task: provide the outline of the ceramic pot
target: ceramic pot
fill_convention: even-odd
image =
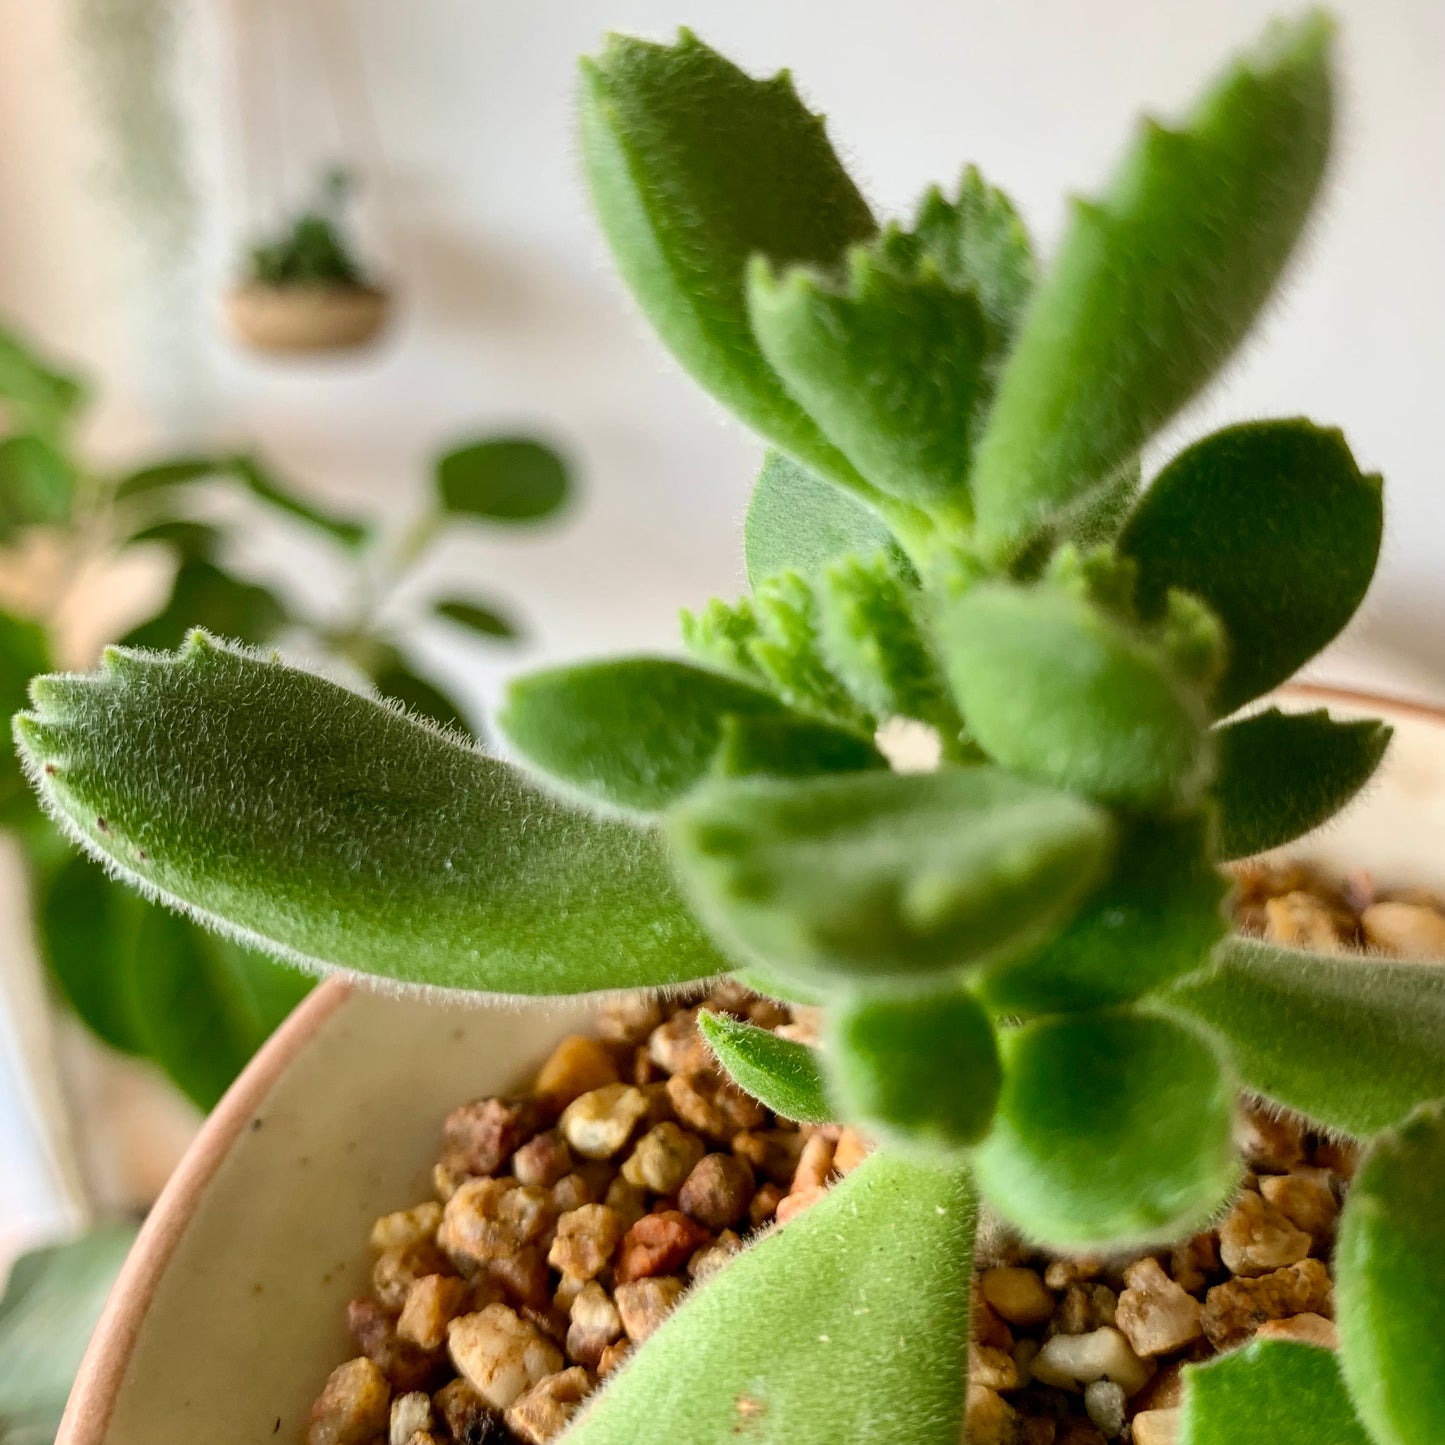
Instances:
[[[446,1006],[377,996],[337,979],[317,989],[264,1048],[218,1107],[146,1223],[87,1354],[58,1438],[60,1445],[242,1445],[301,1439],[311,1403],[332,1367],[355,1351],[342,1326],[345,1302],[368,1287],[368,1229],[375,1216],[430,1196],[429,1172],[442,1116],[458,1102],[514,1087],[562,1035],[588,1019],[588,1006],[510,1008]],[[1445,712],[1323,690],[1299,688],[1280,701],[1291,708],[1329,705],[1335,713],[1381,715],[1397,725],[1396,740],[1377,779],[1343,816],[1287,851],[1334,870],[1365,868],[1384,883],[1445,889]]]
[[[297,355],[356,350],[373,342],[384,329],[391,310],[390,296],[382,290],[358,286],[303,286],[281,287],[250,284],[234,289],[225,299],[225,312],[234,338],[251,349],[274,354]]]

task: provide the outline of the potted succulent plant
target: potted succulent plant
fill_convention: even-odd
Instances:
[[[348,351],[368,345],[379,337],[391,312],[389,292],[372,280],[355,256],[345,234],[343,212],[353,189],[351,175],[343,168],[332,168],[324,174],[315,199],[298,213],[281,232],[250,247],[244,279],[226,297],[226,313],[238,340],[258,351],[288,354]]]
[[[583,71],[583,157],[605,233],[637,300],[679,360],[771,444],[746,521],[750,597],[685,619],[692,662],[644,657],[554,670],[518,681],[500,721],[535,777],[384,706],[198,633],[177,655],[111,651],[98,674],[39,679],[16,738],[46,805],[84,848],[146,892],[305,965],[468,994],[531,996],[677,987],[735,972],[761,994],[822,1007],[819,1048],[719,1014],[701,1024],[723,1069],[779,1116],[860,1125],[879,1146],[807,1212],[762,1237],[693,1291],[570,1419],[567,1442],[958,1442],[966,1423],[971,1267],[980,1212],[1058,1251],[1168,1248],[1223,1211],[1242,1182],[1231,1131],[1238,1089],[1367,1145],[1333,1252],[1340,1349],[1263,1338],[1194,1369],[1165,1428],[1186,1444],[1428,1445],[1445,1410],[1445,1112],[1445,972],[1431,966],[1284,948],[1225,935],[1226,863],[1297,839],[1351,799],[1383,758],[1390,731],[1374,722],[1250,709],[1341,630],[1367,590],[1381,538],[1381,493],[1336,433],[1299,420],[1253,422],[1204,437],[1142,486],[1138,451],[1224,364],[1271,293],[1319,189],[1332,135],[1331,23],[1313,14],[1270,30],[1175,128],[1147,123],[1101,199],[1078,203],[1056,257],[1040,271],[1014,208],[970,170],[956,195],[929,192],[911,223],[879,225],[785,75],[757,82],[686,33],[671,47],[618,38]],[[265,1198],[283,1156],[272,1140],[253,1180],[190,1246],[192,1262]],[[924,726],[939,756],[929,771],[889,768],[886,723]],[[384,1414],[328,1423],[313,1439],[372,1439],[387,1422]],[[513,1026],[456,1025],[513,1059]],[[130,1378],[166,1379],[155,1347]],[[228,1139],[257,1107],[243,1090]],[[327,1080],[313,1067],[287,1099]],[[367,1132],[392,1117],[372,1100]]]

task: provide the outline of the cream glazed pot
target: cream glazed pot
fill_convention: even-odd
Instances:
[[[367,1234],[374,1217],[428,1196],[440,1119],[460,1101],[507,1090],[541,1062],[552,1044],[590,1015],[585,1003],[517,1008],[446,1006],[380,996],[334,978],[315,991],[262,1050],[216,1109],[149,1217],[118,1282],[83,1364],[58,1439],[60,1445],[246,1445],[301,1439],[312,1402],[332,1367],[354,1352],[343,1326],[344,1304],[368,1286]],[[1445,893],[1445,711],[1303,686],[1275,700],[1293,711],[1327,704],[1339,715],[1375,715],[1394,723],[1397,735],[1379,775],[1345,814],[1287,851],[1335,870],[1364,868],[1388,886],[1422,886]]]

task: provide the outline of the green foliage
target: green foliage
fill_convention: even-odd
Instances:
[[[67,458],[50,440],[34,433],[19,433],[0,441],[0,540],[4,540],[25,526],[63,524],[70,516],[76,479]]]
[[[1005,1031],[1000,1039],[1005,1079],[994,1129],[972,1156],[979,1187],[989,1203],[1033,1240],[1077,1251],[1109,1242],[1168,1241],[1192,1232],[1226,1201],[1241,1172],[1230,1144],[1235,1092],[1209,1043],[1194,1029],[1164,1017],[1132,1011],[1055,1016]]]
[[[1113,837],[1108,817],[1085,802],[984,766],[909,776],[876,771],[796,780],[752,779],[709,783],[693,792],[669,817],[677,864],[703,917],[720,933],[741,965],[756,959],[785,974],[830,974],[885,981],[963,968],[1035,943],[1065,921],[1106,864]]]
[[[1207,783],[1211,761],[1205,696],[1177,667],[1161,641],[1133,627],[1091,598],[1049,582],[1024,587],[997,581],[975,587],[948,605],[942,616],[941,645],[955,693],[974,739],[1000,765],[1116,805],[1149,808],[1193,800]]]
[[[708,773],[724,740],[727,720],[779,725],[795,757],[808,762],[807,771],[857,770],[883,765],[869,738],[793,714],[768,693],[732,678],[668,659],[637,658],[534,673],[512,684],[500,720],[504,733],[523,756],[569,788],[610,805],[646,813],[660,811],[681,799]],[[728,772],[773,771],[758,753],[765,740],[757,731],[730,734]],[[741,747],[745,741],[754,754],[745,762]]]
[[[793,395],[864,478],[879,491],[905,503],[965,521],[969,514],[965,479],[970,449],[970,419],[978,398],[986,343],[986,322],[979,301],[971,291],[955,291],[934,267],[913,275],[901,275],[865,248],[850,253],[846,280],[840,287],[825,275],[797,268],[777,278],[765,260],[750,269],[749,290],[751,324],[764,355]]]
[[[821,643],[832,671],[869,713],[879,718],[907,717],[930,723],[949,744],[957,740],[964,727],[933,651],[932,639],[918,620],[923,599],[902,579],[895,564],[880,552],[867,557],[843,556],[825,566],[818,588]]]
[[[804,108],[786,71],[765,82],[754,80],[684,29],[673,47],[613,35],[600,58],[582,62],[581,151],[597,214],[619,270],[658,334],[695,378],[771,442],[823,475],[867,493],[850,464],[832,447],[765,360],[749,324],[745,274],[751,257],[762,254],[777,264],[804,263],[827,267],[840,260],[848,246],[874,234],[873,215],[828,144],[822,120]]]
[[[0,1307],[0,1440],[6,1445],[51,1445],[83,1355],[137,1230],[128,1223],[99,1227],[70,1242],[36,1250],[21,1256],[12,1266]]]
[[[249,279],[263,286],[282,288],[293,287],[332,287],[355,288],[367,285],[365,273],[343,238],[338,223],[329,216],[308,212],[297,216],[285,231],[274,239],[254,246],[249,253]]]
[[[749,504],[745,526],[745,549],[748,580],[755,587],[775,573],[787,570],[813,575],[829,560],[851,553],[867,555],[892,548],[892,537],[884,521],[867,505],[848,492],[819,477],[779,451],[768,450]]]
[[[781,1117],[802,1122],[830,1123],[836,1114],[827,1098],[823,1074],[816,1050],[804,1044],[781,1038],[773,1031],[705,1010],[698,1014],[698,1027],[727,1074],[737,1085]]]
[[[1323,709],[1305,714],[1287,714],[1271,709],[1216,729],[1217,775],[1212,792],[1219,808],[1219,856],[1224,859],[1242,858],[1284,845],[1330,819],[1356,795],[1383,760],[1393,729],[1373,719],[1337,723]]]
[[[53,439],[67,428],[85,404],[88,392],[83,381],[46,358],[14,329],[0,324],[0,397],[10,414],[12,427],[18,432],[31,431]]]
[[[45,632],[37,624],[0,612],[0,705],[12,713],[25,705],[29,678],[50,666],[49,648]],[[15,819],[28,815],[30,808],[24,777],[17,757],[8,749],[0,754],[0,825],[12,823]]]
[[[343,546],[350,548],[358,547],[368,539],[370,532],[365,525],[310,504],[273,473],[261,459],[251,454],[240,454],[227,458],[225,470],[227,474],[235,477],[254,496],[275,509],[327,534]]]
[[[412,984],[536,994],[685,981],[721,971],[722,962],[698,932],[671,883],[660,844],[651,833],[621,822],[596,820],[552,801],[508,766],[325,680],[211,641],[198,632],[180,654],[162,658],[108,650],[102,671],[89,678],[48,677],[34,684],[35,712],[17,720],[17,735],[47,806],[80,844],[138,885],[253,943],[313,966],[338,965]],[[147,754],[168,759],[162,770],[133,765]]]
[[[1365,1138],[1391,1125],[1421,1101],[1445,1097],[1445,969],[1410,962],[1318,955],[1233,937],[1217,946],[1212,966],[1176,984],[1166,995],[1169,1006],[1192,1016],[1224,1041],[1239,1079],[1249,1087],[1323,1125]]]
[[[833,1093],[843,1104],[848,1115],[901,1146],[955,1152],[980,1140],[990,1127],[1002,1084],[1002,1070],[993,1025],[974,995],[956,986],[948,989],[885,995],[853,993],[831,1012],[828,1054]],[[939,1060],[949,1061],[940,1078]]]
[[[437,615],[464,627],[481,637],[509,640],[518,637],[518,629],[512,621],[494,609],[471,601],[459,599],[444,599],[433,604],[433,610]]]
[[[971,1315],[970,1278],[975,1206],[966,1173],[910,1161],[883,1151],[869,1158],[804,1214],[747,1249],[701,1289],[691,1292],[641,1349],[633,1353],[568,1431],[569,1445],[676,1445],[681,1427],[689,1441],[773,1440],[802,1445],[957,1445],[961,1437]]]
[[[1202,966],[1226,928],[1223,907],[1227,886],[1214,865],[1209,814],[1195,811],[1176,818],[1135,818],[1121,824],[1118,849],[1107,876],[1059,933],[1037,949],[987,967],[978,985],[981,998],[999,1015],[1017,1017],[1100,1008],[1135,1000]]]
[[[1440,1207],[1441,1181],[1445,1173],[1445,1106],[1437,1101],[1422,1106],[1400,1124],[1379,1137],[1353,1182],[1342,1218],[1334,1260],[1339,1307],[1340,1363],[1358,1411],[1376,1445],[1418,1445],[1436,1437],[1445,1407],[1445,1220]]]
[[[571,493],[570,467],[561,455],[547,444],[529,437],[499,437],[471,443],[445,453],[435,464],[436,487],[442,507],[453,514],[506,522],[530,522],[550,516],[565,506]]]
[[[1179,130],[1148,121],[1102,200],[1075,203],[1071,224],[1052,266],[1039,285],[1003,372],[972,480],[980,537],[990,550],[1009,555],[1046,521],[1051,511],[1104,484],[1228,359],[1269,297],[1308,216],[1329,154],[1333,104],[1329,57],[1332,25],[1319,11],[1275,26],[1214,85]]]
[[[1216,432],[1178,455],[1159,475],[1128,522],[1118,545],[1138,563],[1140,605],[1151,615],[1163,608],[1169,588],[1183,589],[1202,599],[1224,626],[1230,643],[1227,665],[1214,699],[1218,713],[1226,714],[1283,682],[1337,635],[1354,614],[1369,585],[1379,552],[1383,522],[1380,478],[1361,474],[1341,434],[1298,419],[1244,424]]]
[[[1333,1351],[1285,1340],[1255,1340],[1204,1365],[1188,1367],[1178,1445],[1376,1445],[1357,1420]]]

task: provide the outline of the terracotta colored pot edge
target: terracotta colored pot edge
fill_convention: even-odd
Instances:
[[[56,1445],[103,1445],[134,1346],[158,1284],[190,1220],[194,1201],[209,1183],[236,1137],[245,1129],[279,1076],[350,994],[353,986],[337,974],[322,983],[263,1046],[208,1118],[190,1149],[156,1202],[116,1282],[81,1365],[56,1440]],[[1320,684],[1301,683],[1281,690],[1282,695],[1351,707],[1378,708],[1445,725],[1445,707]]]
[[[352,985],[338,974],[321,983],[263,1045],[209,1116],[152,1208],[117,1279],[84,1356],[56,1437],[56,1445],[103,1445],[131,1356],[156,1290],[192,1216],[195,1201],[210,1182],[233,1143],[259,1111],[274,1083],[352,992]]]

